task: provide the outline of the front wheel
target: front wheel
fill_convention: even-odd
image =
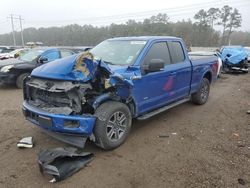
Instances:
[[[23,87],[23,83],[24,79],[30,75],[29,73],[24,73],[22,74],[17,77],[16,84],[17,88],[22,89]]]
[[[208,79],[203,77],[202,82],[199,89],[196,93],[192,94],[192,102],[196,104],[201,105],[206,103],[208,99],[210,91],[210,83]]]
[[[132,118],[131,113],[128,107],[124,104],[119,102],[113,101],[108,101],[99,106],[96,110],[95,115],[97,117],[95,126],[94,130],[95,140],[95,144],[100,147],[106,150],[108,150],[116,148],[122,144],[126,139],[130,131],[131,126],[132,122]]]

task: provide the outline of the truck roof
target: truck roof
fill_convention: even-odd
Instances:
[[[180,40],[181,38],[170,36],[133,36],[131,37],[117,37],[109,39],[107,40],[129,40],[127,41],[132,40],[141,40],[145,41],[158,40],[172,39],[176,39]]]
[[[35,47],[31,49],[46,51],[49,50],[54,50],[52,49],[59,50],[69,50],[73,51],[69,48],[63,47],[53,47],[44,46],[40,47]]]

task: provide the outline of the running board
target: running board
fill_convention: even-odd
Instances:
[[[190,97],[186,98],[185,98],[179,101],[172,103],[168,105],[152,111],[144,115],[138,117],[137,119],[140,120],[144,120],[149,118],[160,113],[172,108],[176,106],[186,102],[189,101],[190,101]]]

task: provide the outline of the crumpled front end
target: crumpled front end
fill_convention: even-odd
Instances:
[[[26,81],[24,93],[25,100],[30,104],[38,108],[53,114],[61,114],[68,115],[72,114],[74,115],[82,113],[82,106],[85,104],[86,100],[85,96],[87,92],[87,90],[91,90],[92,88],[90,84],[76,84],[72,82],[68,81],[61,81],[44,79],[36,78],[31,78]]]
[[[89,114],[82,114],[84,104],[86,100],[84,96],[86,94],[86,90],[91,89],[91,86],[87,84],[73,84],[72,82],[64,81],[56,81],[46,80],[35,78],[28,78],[25,85],[24,92],[24,96],[23,111],[26,119],[42,128],[50,135],[58,139],[71,144],[75,145],[79,147],[83,147],[85,143],[87,138],[91,136],[96,119],[93,115]]]
[[[87,138],[94,134],[92,134],[96,118],[94,114],[99,105],[108,100],[114,100],[126,103],[129,99],[130,95],[129,88],[131,87],[131,83],[119,75],[111,73],[110,69],[101,61],[96,61],[84,55],[77,58],[72,58],[65,62],[65,58],[61,63],[58,61],[53,64],[53,62],[40,67],[33,72],[30,77],[25,80],[24,87],[24,96],[23,111],[26,118],[33,123],[41,127],[49,133],[54,133],[61,135],[57,139],[79,146],[79,141],[76,145],[70,138]],[[56,69],[55,64],[60,68]]]

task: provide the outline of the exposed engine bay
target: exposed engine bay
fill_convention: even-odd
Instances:
[[[110,77],[111,73],[109,71],[102,67],[93,60],[93,57],[86,56],[86,54],[82,54],[85,56],[80,56],[76,64],[75,65],[74,69],[79,75],[79,72],[87,76],[92,76],[87,82],[75,81],[69,81],[49,79],[33,77],[27,78],[25,85],[24,96],[28,103],[45,111],[50,113],[70,115],[93,114],[95,109],[96,104],[98,101],[98,97],[103,96],[102,98],[111,98],[115,100],[123,100],[122,97],[117,96],[117,82],[122,82],[122,78],[118,77],[112,77],[112,79],[115,79],[115,84],[110,83]],[[91,63],[91,67],[88,67],[88,63]]]

